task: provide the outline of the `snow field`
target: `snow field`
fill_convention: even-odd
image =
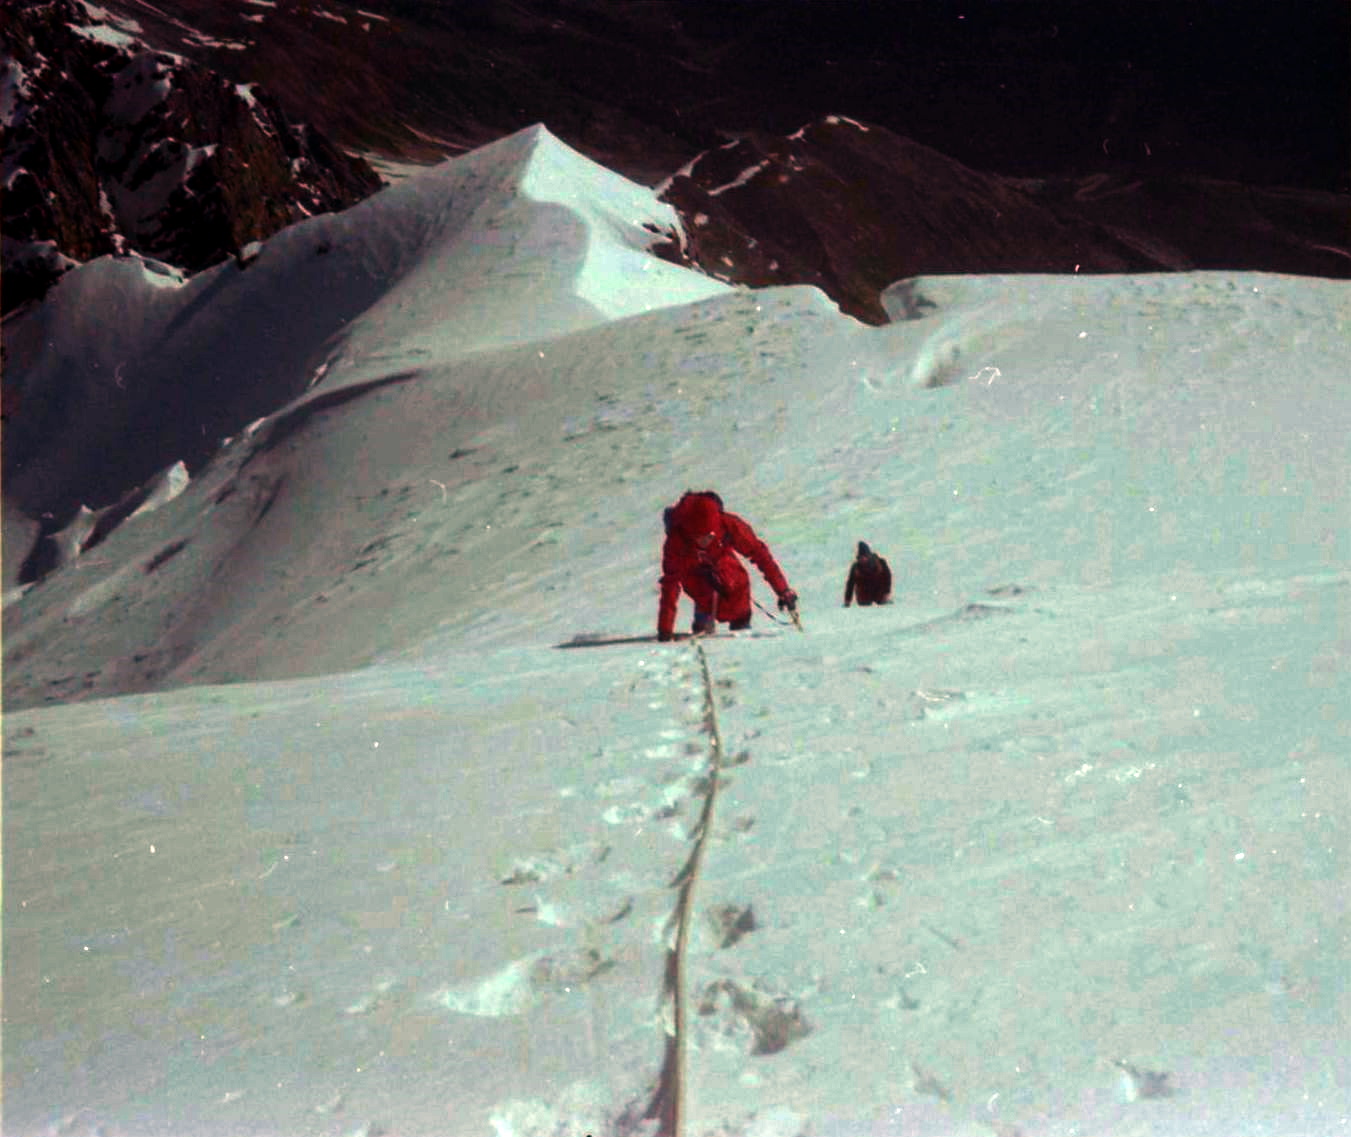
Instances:
[[[270,240],[255,264],[173,283],[111,260],[76,271],[12,342],[39,386],[121,370],[142,398],[208,359],[269,405],[169,500],[5,606],[6,1128],[7,1133],[638,1134],[666,1047],[668,925],[710,783],[706,653],[724,762],[691,910],[684,1079],[689,1134],[1335,1133],[1349,1115],[1344,688],[1349,588],[1345,285],[1265,276],[925,279],[894,291],[919,316],[877,330],[853,324],[810,289],[697,293],[706,283],[639,285],[629,189],[577,168],[536,133],[401,184],[340,218],[317,219]],[[580,633],[642,634],[654,626],[661,509],[687,487],[713,486],[766,537],[802,598],[804,634],[755,614],[756,637],[553,651]],[[891,559],[897,602],[867,610],[840,608],[847,564],[860,538]],[[93,334],[110,295],[118,294],[116,350]]]

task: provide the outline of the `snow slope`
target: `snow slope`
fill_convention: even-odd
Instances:
[[[416,368],[438,366],[485,348],[544,340],[651,308],[724,292],[726,286],[658,260],[643,251],[657,233],[676,226],[676,214],[641,188],[586,161],[535,127],[385,190],[344,213],[320,216],[284,230],[257,248],[256,255],[199,273],[186,282],[170,267],[137,257],[97,259],[63,282],[37,311],[7,328],[7,361],[21,380],[29,419],[62,416],[61,445],[44,445],[9,480],[7,495],[21,499],[31,512],[71,507],[73,497],[100,505],[179,458],[195,466],[246,423],[321,384],[326,391]]]
[[[683,1132],[694,1134],[1329,1134],[1351,1126],[1346,658],[1350,582],[1346,284],[1259,275],[923,279],[891,290],[892,326],[859,326],[809,288],[738,292],[642,256],[638,231],[661,207],[535,132],[466,156],[349,211],[278,234],[253,265],[149,291],[124,261],[76,269],[25,329],[30,383],[52,383],[101,350],[93,331],[105,281],[119,276],[128,357],[172,380],[161,331],[191,310],[195,359],[267,363],[276,411],[223,448],[178,496],[124,524],[5,609],[5,1133],[610,1134],[643,1132],[666,1054],[676,876],[699,849],[683,968]],[[756,635],[692,644],[553,649],[577,635],[651,630],[662,505],[709,484],[758,527],[802,596],[804,634],[757,614]],[[871,611],[839,607],[847,564],[859,538],[891,558],[897,603]],[[325,278],[312,242],[322,232],[332,263],[378,267]],[[298,331],[281,364],[265,320]]]

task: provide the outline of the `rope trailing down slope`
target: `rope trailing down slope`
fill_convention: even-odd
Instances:
[[[657,1087],[642,1119],[658,1121],[657,1137],[682,1137],[684,1130],[686,1024],[687,1020],[685,972],[686,957],[695,893],[706,844],[711,832],[724,755],[716,711],[716,703],[710,666],[702,644],[696,640],[693,646],[701,668],[704,691],[703,728],[709,736],[710,742],[703,807],[692,834],[693,844],[687,860],[670,884],[677,890],[676,902],[667,925],[668,948],[663,985],[663,1000],[670,1008],[664,1060]]]

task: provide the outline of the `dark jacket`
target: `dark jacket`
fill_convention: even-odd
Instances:
[[[891,572],[886,559],[873,552],[865,542],[859,542],[857,555],[849,571],[844,597],[844,606],[848,607],[855,598],[860,606],[890,603],[892,584]]]

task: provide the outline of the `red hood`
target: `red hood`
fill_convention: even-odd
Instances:
[[[700,494],[683,499],[675,508],[672,519],[673,527],[692,540],[709,533],[718,533],[722,522],[722,511],[712,498]]]

